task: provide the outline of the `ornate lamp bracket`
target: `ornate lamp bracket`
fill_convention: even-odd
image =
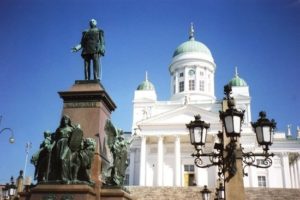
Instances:
[[[274,153],[269,153],[268,150],[265,150],[261,153],[245,152],[244,153],[243,148],[241,148],[242,150],[242,160],[245,165],[244,168],[243,173],[244,171],[244,176],[248,176],[248,173],[245,173],[245,168],[248,167],[253,166],[257,168],[268,168],[272,166],[272,161],[271,157],[275,156],[274,155]],[[258,159],[258,158],[262,158],[263,159]]]
[[[219,152],[203,153],[201,149],[197,149],[195,153],[192,154],[193,158],[194,156],[195,158],[194,162],[197,167],[202,168],[207,168],[213,166],[218,166],[223,164],[223,161],[222,154]],[[208,164],[203,161],[203,157],[208,157],[210,163]]]

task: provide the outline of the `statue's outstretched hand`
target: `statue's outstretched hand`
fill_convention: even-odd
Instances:
[[[71,52],[76,52],[80,50],[81,49],[81,45],[79,44],[80,45],[76,45],[76,46],[71,48]]]

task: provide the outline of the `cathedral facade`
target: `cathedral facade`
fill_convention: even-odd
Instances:
[[[132,132],[136,133],[139,137],[133,143],[130,149],[130,164],[127,170],[127,184],[143,186],[191,186],[195,185],[202,186],[207,185],[211,188],[216,186],[217,172],[217,167],[199,168],[194,165],[194,158],[190,155],[194,152],[194,148],[190,143],[189,135],[186,124],[193,120],[195,115],[200,114],[203,121],[210,123],[205,150],[211,151],[216,140],[218,131],[223,129],[219,116],[219,112],[222,108],[223,97],[217,99],[215,95],[215,77],[216,65],[211,52],[206,45],[196,40],[193,26],[191,26],[188,40],[179,45],[174,51],[169,70],[171,79],[170,83],[171,97],[168,101],[158,101],[154,85],[148,79],[147,74],[144,82],[140,84],[134,92]],[[248,176],[244,177],[244,187],[296,188],[300,188],[300,132],[298,128],[297,138],[291,139],[290,133],[284,133],[276,132],[271,150],[276,155],[272,158],[273,164],[269,169],[263,169],[251,167],[245,169]],[[244,121],[242,126],[241,141],[244,151],[261,152],[261,148],[257,144],[255,134],[251,126],[252,117],[251,110],[251,98],[248,85],[239,75],[236,68],[234,76],[228,83],[232,86],[232,94],[235,100],[237,108],[245,111]],[[262,162],[258,158],[257,163]],[[255,119],[259,117],[255,115]]]

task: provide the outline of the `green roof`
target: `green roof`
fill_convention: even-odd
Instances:
[[[137,90],[155,90],[155,87],[154,86],[150,81],[146,80],[142,82],[137,88]]]
[[[231,79],[228,84],[231,86],[240,87],[247,86],[247,85],[246,81],[238,76],[237,67],[235,70],[235,74],[234,78]]]
[[[229,83],[230,86],[234,86],[238,87],[247,86],[247,84],[242,78],[238,77],[234,77]]]
[[[190,52],[197,52],[207,54],[207,55],[212,57],[211,53],[207,46],[202,43],[197,41],[192,37],[193,38],[189,38],[191,39],[179,45],[175,50],[173,54],[173,58],[174,57],[180,54]]]
[[[180,54],[184,53],[193,52],[197,52],[205,54],[211,57],[212,57],[211,53],[207,46],[200,42],[195,40],[195,36],[194,38],[195,33],[193,23],[191,23],[189,34],[189,40],[179,45],[175,50],[173,54],[173,58],[174,57]]]

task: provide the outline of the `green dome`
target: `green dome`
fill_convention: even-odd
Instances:
[[[154,86],[150,81],[146,80],[142,82],[137,88],[137,90],[155,90]]]
[[[241,78],[238,76],[237,67],[236,67],[235,71],[235,75],[233,79],[230,80],[228,84],[231,86],[240,87],[247,86],[247,85],[246,81]]]
[[[234,77],[229,83],[230,86],[234,86],[238,87],[247,86],[247,84],[242,78],[238,77]]]
[[[202,43],[195,40],[193,39],[195,38],[190,38],[190,40],[183,43],[178,46],[174,52],[173,57],[174,57],[180,54],[190,52],[197,52],[206,54],[211,57],[212,57],[211,53],[207,46]]]

